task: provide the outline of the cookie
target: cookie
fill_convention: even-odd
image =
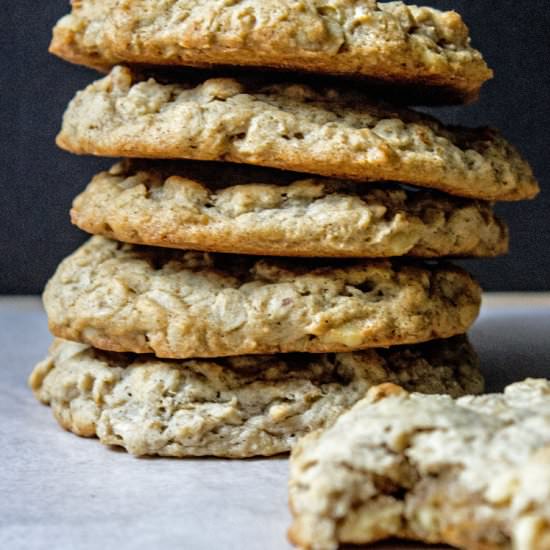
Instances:
[[[407,538],[436,544],[445,543],[459,548],[492,550],[503,549],[542,550],[550,547],[550,381],[529,379],[507,387],[503,394],[463,397],[455,401],[447,396],[430,396],[411,394],[390,383],[370,389],[368,396],[343,415],[326,431],[309,435],[299,442],[291,459],[290,503],[295,518],[289,536],[299,547],[320,550],[336,549],[340,543],[364,544],[390,537]]]
[[[528,163],[494,130],[446,127],[429,116],[372,102],[360,93],[325,89],[316,91],[304,85],[249,85],[233,79],[211,79],[197,85],[193,83],[163,84],[153,79],[141,80],[127,68],[117,66],[108,76],[92,84],[73,99],[65,113],[62,129],[57,139],[58,145],[71,152],[110,156],[231,161],[359,180],[393,180],[441,190],[453,194],[489,200],[514,200],[532,197],[539,191]]]
[[[465,333],[476,318],[480,303],[480,287],[465,271],[450,265],[429,265],[384,261],[340,261],[259,259],[252,256],[220,255],[127,245],[95,236],[61,264],[45,289],[44,300],[51,331],[58,337],[90,344],[101,349],[155,354],[160,357],[181,358],[293,352],[333,352],[420,342]]]
[[[415,346],[330,355],[290,354],[271,356],[247,356],[223,359],[175,361],[162,360],[151,357],[100,351],[85,345],[59,340],[53,344],[48,358],[36,367],[29,381],[37,398],[52,407],[55,416],[63,427],[83,436],[98,436],[103,444],[121,446],[134,455],[192,456],[211,455],[236,458],[287,452],[299,437],[314,429],[331,424],[337,416],[364,396],[371,386],[390,381],[402,384],[411,390],[458,395],[484,390],[476,354],[463,336]]]
[[[73,3],[72,13],[59,21],[54,30],[50,51],[67,60],[106,70],[117,63],[198,66],[227,65],[270,68],[363,77],[395,85],[408,84],[423,89],[425,97],[431,95],[453,102],[465,102],[477,98],[481,85],[493,75],[479,52],[470,46],[469,32],[458,13],[440,11],[426,7],[408,6],[400,2],[382,3],[368,0],[354,1],[348,0],[326,1],[253,0],[234,2],[183,0],[167,3],[150,0],[83,0]]]
[[[493,213],[489,203],[455,198],[446,195],[385,186],[371,187],[356,183],[305,177],[299,174],[242,166],[203,162],[161,163],[127,161],[97,175],[82,194],[74,201],[71,215],[73,222],[85,231],[130,243],[215,252],[288,256],[365,257],[386,257],[408,255],[422,257],[461,256],[494,256],[508,252],[508,229]]]

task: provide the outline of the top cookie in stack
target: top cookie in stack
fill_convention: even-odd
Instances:
[[[471,47],[468,30],[458,13],[408,5],[399,2],[379,3],[374,0],[246,0],[241,1],[193,0],[160,1],[156,0],[73,0],[73,12],[59,22],[55,29],[50,51],[70,61],[105,70],[119,63],[202,67],[217,65],[280,69],[367,78],[372,85],[377,82],[406,87],[409,97],[428,97],[432,100],[462,102],[476,99],[482,84],[493,76],[480,53]]]
[[[423,264],[418,257],[493,256],[507,252],[508,232],[487,201],[527,199],[539,190],[528,163],[495,130],[448,127],[428,116],[372,98],[374,93],[401,94],[401,102],[470,102],[491,74],[478,51],[471,49],[467,30],[457,14],[405,5],[370,1],[179,1],[79,0],[55,29],[52,50],[67,59],[110,70],[108,75],[77,94],[66,112],[57,144],[74,153],[130,157],[95,178],[73,204],[72,222],[96,236],[62,263],[43,294],[51,330],[56,336],[81,343],[77,345],[59,340],[33,376],[32,385],[40,399],[51,404],[64,427],[141,454],[248,456],[287,451],[299,435],[330,423],[375,383],[397,380],[412,390],[461,394],[481,391],[482,385],[474,354],[463,336],[478,315],[481,289],[465,271],[446,263]],[[210,78],[161,66],[225,66],[225,77]],[[234,76],[235,65],[259,68],[286,68],[285,83],[267,73]],[[341,76],[321,86],[318,76],[303,84],[302,72]]]

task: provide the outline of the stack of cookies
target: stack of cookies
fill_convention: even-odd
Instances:
[[[457,13],[371,0],[253,0],[237,1],[79,0],[55,28],[52,51],[67,60],[110,71],[77,95],[67,109],[57,143],[70,152],[126,158],[97,176],[73,204],[72,222],[94,236],[61,264],[43,294],[51,331],[57,337],[46,360],[36,367],[30,382],[39,400],[51,405],[58,421],[69,430],[142,455],[247,457],[287,452],[303,434],[332,424],[340,414],[365,396],[371,386],[391,381],[411,391],[458,395],[482,392],[483,383],[475,354],[464,335],[479,313],[481,289],[466,271],[438,259],[452,257],[493,257],[507,252],[507,228],[493,213],[490,201],[530,199],[539,189],[527,162],[494,130],[447,127],[427,115],[385,103],[374,96],[404,103],[463,103],[474,100],[491,73],[479,53],[470,47],[467,29]],[[225,71],[206,76],[193,66]]]

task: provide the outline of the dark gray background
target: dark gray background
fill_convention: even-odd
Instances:
[[[71,156],[55,148],[54,141],[63,110],[75,91],[97,77],[94,72],[65,63],[47,54],[51,28],[57,19],[69,10],[68,0],[3,0],[1,4],[0,63],[0,93],[1,109],[0,156],[2,163],[0,174],[0,293],[38,293],[59,262],[86,237],[70,225],[68,213],[72,199],[85,185],[93,173],[112,164],[112,160]],[[449,121],[470,125],[495,125],[516,144],[531,163],[541,183],[543,192],[535,201],[499,205],[498,210],[511,225],[512,253],[508,258],[466,263],[488,290],[550,290],[550,225],[548,221],[550,194],[544,192],[549,186],[550,160],[549,144],[550,128],[550,4],[547,0],[529,0],[519,3],[514,0],[464,0],[459,1],[432,1],[427,4],[444,9],[454,8],[463,14],[471,29],[475,46],[481,49],[497,77],[484,88],[481,102],[471,107],[442,110],[438,115]]]

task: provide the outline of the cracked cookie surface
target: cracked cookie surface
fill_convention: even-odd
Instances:
[[[95,177],[84,192],[75,199],[71,213],[72,221],[85,231],[129,243],[206,251],[280,256],[385,257],[408,255],[422,257],[461,256],[494,256],[508,252],[508,228],[495,216],[489,203],[455,198],[438,193],[407,190],[393,186],[368,187],[358,183],[314,178],[299,174],[235,165],[186,161],[179,163],[126,161]]]
[[[484,390],[476,354],[463,336],[445,341],[436,341],[420,345],[342,354],[320,355],[294,354],[239,357],[223,359],[178,361],[160,360],[153,357],[100,351],[85,345],[59,340],[54,343],[47,359],[37,365],[30,379],[31,386],[38,400],[50,405],[56,418],[63,427],[83,436],[97,436],[103,444],[121,446],[134,455],[193,456],[212,455],[238,458],[259,455],[271,455],[289,451],[299,437],[312,430],[331,424],[338,415],[364,396],[371,386],[384,382],[397,382],[412,390],[433,393],[447,393],[457,396]]]
[[[70,61],[104,69],[119,63],[198,66],[229,65],[261,67],[365,77],[393,84],[411,84],[424,90],[424,98],[432,94],[454,102],[469,101],[477,98],[481,84],[493,76],[480,53],[471,47],[468,29],[457,12],[444,12],[426,7],[408,6],[400,2],[383,3],[367,0],[334,0],[328,3],[323,0],[243,0],[236,2],[181,0],[159,2],[155,0],[81,0],[73,3],[73,11],[56,24],[50,51]]]
[[[447,396],[430,396],[411,394],[390,383],[370,389],[368,395],[326,430],[308,435],[298,443],[291,458],[290,505],[295,518],[289,536],[301,549],[332,550],[345,543],[363,544],[391,537],[407,538],[432,543],[445,543],[464,549],[495,550],[504,549],[541,550],[550,546],[550,381],[528,379],[507,387],[503,393],[461,397],[456,401]]]
[[[220,255],[129,245],[95,236],[61,263],[45,290],[44,301],[50,328],[56,336],[89,344],[101,349],[155,354],[160,357],[185,358],[288,352],[333,352],[420,342],[464,333],[478,316],[481,290],[470,275],[456,266],[384,261],[353,261],[259,258],[251,256]]]
[[[498,132],[486,128],[472,129],[445,126],[426,115],[373,102],[358,92],[329,89],[315,89],[299,84],[253,85],[227,78],[210,79],[198,85],[193,82],[164,84],[152,78],[141,80],[128,68],[116,66],[108,76],[90,85],[72,100],[64,116],[62,129],[57,138],[58,146],[75,153],[146,158],[162,158],[228,161],[312,173],[344,179],[396,181],[440,190],[456,195],[489,200],[516,200],[533,197],[538,191],[538,185],[528,164]]]

